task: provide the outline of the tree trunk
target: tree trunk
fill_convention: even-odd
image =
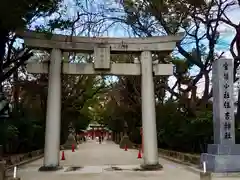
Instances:
[[[18,112],[19,108],[19,89],[18,80],[19,76],[18,75],[18,71],[16,71],[15,73],[14,71],[13,78],[14,83],[13,88],[13,92],[14,104],[14,108],[15,112]]]
[[[201,107],[206,107],[206,106],[208,103],[210,96],[209,94],[212,92],[209,92],[210,82],[209,73],[210,72],[206,71],[204,73],[205,82],[204,91],[202,98],[199,103],[198,105]]]
[[[240,88],[238,88],[238,94],[237,107],[236,120],[235,120],[238,125],[240,121]]]
[[[238,60],[240,56],[240,22],[239,25],[237,29],[236,28],[237,33],[236,38],[236,47],[238,55],[237,53],[237,56]],[[240,88],[238,88],[238,94],[237,109],[236,119],[237,125],[240,121]],[[236,59],[235,60],[236,62]]]
[[[196,93],[197,95],[197,87],[195,86],[193,86],[191,93],[190,107],[189,107],[191,110],[191,112],[195,117],[196,113],[196,109],[197,97]]]
[[[8,40],[8,36],[9,32],[7,30],[3,29],[0,26],[0,76],[1,78],[4,74],[3,73],[3,65],[6,48],[6,44]],[[3,91],[2,82],[0,82],[0,92],[2,92]]]

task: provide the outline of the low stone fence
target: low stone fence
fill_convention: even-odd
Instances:
[[[200,155],[196,154],[192,154],[179,152],[170,150],[163,149],[159,148],[158,151],[160,156],[169,160],[174,161],[178,163],[184,164],[187,165],[193,165],[199,167],[200,165]],[[121,133],[116,133],[115,132],[113,141],[118,144],[119,144],[121,137]],[[138,144],[134,144],[134,149],[139,149],[140,147],[140,145]]]
[[[42,157],[43,157],[43,154],[44,150],[42,149],[40,150],[38,150],[23,154],[19,154],[6,157],[3,157],[3,161],[5,161],[6,165],[5,163],[5,168],[8,169],[9,169],[17,165],[17,166],[20,165],[27,163],[31,161],[33,161]]]
[[[159,156],[172,161],[183,164],[188,165],[194,165],[195,167],[199,167],[200,165],[200,155],[196,154],[192,154],[179,152],[170,150],[163,149],[159,148],[158,150]],[[139,149],[140,145],[135,144],[134,147],[135,149]]]
[[[7,180],[10,176],[9,177],[9,173],[14,167],[15,166],[19,166],[30,162],[38,159],[42,158],[44,154],[42,153],[44,153],[43,149],[39,150],[38,150],[23,154],[19,154],[6,157],[3,157],[0,162],[0,180]]]
[[[183,163],[189,165],[194,165],[199,166],[200,164],[200,155],[196,154],[192,154],[179,152],[170,150],[160,149],[159,147],[158,151],[160,156],[161,156],[170,160],[177,161],[181,163]]]

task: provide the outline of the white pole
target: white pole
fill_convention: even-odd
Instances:
[[[45,141],[44,162],[44,167],[55,167],[59,166],[59,162],[60,142],[60,134],[61,112],[61,68],[62,54],[60,50],[61,49],[53,49],[51,53],[50,65],[49,70],[48,90],[47,109],[46,122]]]
[[[13,178],[16,178],[17,168],[18,167],[14,166]]]
[[[206,173],[206,162],[204,160],[203,165],[203,172]]]
[[[150,51],[146,51],[141,53],[141,60],[142,86],[141,85],[142,89],[141,88],[142,94],[142,124],[143,128],[144,150],[144,166],[149,166],[157,165],[159,164],[158,159],[157,141],[156,122],[155,101],[154,91],[153,72],[152,58],[152,54]]]

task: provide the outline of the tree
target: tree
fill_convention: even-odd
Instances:
[[[73,124],[74,128],[76,128],[76,131],[82,130],[86,129],[86,128],[90,122],[92,117],[91,114],[91,110],[88,108],[98,103],[98,100],[97,95],[103,91],[104,91],[105,85],[105,84],[101,78],[92,76],[87,76],[81,75],[77,76],[63,75],[62,94],[62,127],[63,138],[67,136],[68,134],[68,127],[70,123]]]
[[[45,0],[40,2],[32,0],[22,1],[18,1],[10,0],[0,7],[0,58],[0,84],[4,83],[9,89],[2,90],[14,96],[15,102],[18,106],[16,112],[11,114],[10,120],[6,122],[2,128],[10,127],[10,131],[4,131],[4,136],[15,134],[17,139],[16,141],[10,140],[5,138],[4,143],[7,147],[9,143],[19,145],[15,142],[21,142],[22,140],[27,143],[25,150],[33,148],[27,145],[34,145],[29,141],[39,142],[39,148],[43,146],[45,124],[47,92],[47,85],[48,77],[45,75],[33,75],[26,74],[26,77],[22,78],[20,77],[26,70],[22,64],[31,57],[41,61],[40,59],[46,60],[49,56],[49,52],[37,51],[28,48],[16,41],[19,36],[18,30],[33,29],[50,34],[54,32],[55,29],[64,30],[70,35],[81,35],[85,33],[87,28],[93,35],[98,35],[102,31],[106,31],[102,25],[103,21],[98,18],[98,12],[88,12],[84,6],[82,1],[74,0],[76,13],[68,14],[60,0],[52,1]],[[96,95],[104,89],[105,85],[99,77],[76,76],[72,77],[63,74],[63,85],[62,89],[63,95],[62,105],[63,105],[62,117],[63,131],[66,132],[68,125],[71,121],[77,130],[83,129],[87,126],[91,119],[91,115],[88,107],[98,102]],[[74,53],[69,53],[67,61],[74,62],[81,62],[87,60]],[[47,23],[33,27],[33,22],[40,17],[47,18]],[[36,135],[36,131],[43,134]],[[36,141],[35,137],[42,137]],[[91,57],[88,55],[82,55],[85,57]],[[27,76],[31,76],[31,80],[27,78]],[[66,133],[63,133],[63,141]],[[19,120],[14,123],[13,119]],[[26,129],[22,132],[25,125]],[[9,17],[6,22],[6,17]]]
[[[21,48],[16,48],[15,44],[16,37],[14,34],[17,29],[25,29],[29,23],[31,23],[35,19],[41,17],[48,16],[56,12],[59,7],[60,0],[42,0],[44,1],[30,0],[21,1],[15,0],[10,0],[2,4],[0,8],[0,83],[1,83],[11,76],[22,64],[32,56],[29,49]]]
[[[208,2],[200,1],[200,3],[192,1],[129,1],[125,0],[123,4],[124,13],[120,16],[117,16],[113,13],[109,20],[129,25],[132,29],[134,35],[141,37],[145,36],[168,35],[174,35],[184,30],[184,37],[177,45],[178,50],[170,56],[162,58],[160,54],[154,54],[153,60],[162,63],[172,63],[176,65],[174,76],[177,80],[171,88],[168,83],[168,78],[158,77],[154,77],[155,85],[155,93],[157,110],[158,138],[160,146],[177,150],[198,152],[202,151],[206,148],[206,144],[211,143],[212,129],[212,104],[208,101],[212,94],[210,82],[211,77],[212,63],[222,57],[223,53],[219,52],[217,45],[221,42],[221,36],[218,30],[225,11],[235,5],[230,1],[217,1],[213,0]],[[131,128],[136,129],[141,126],[141,101],[139,95],[141,84],[136,77],[119,77],[113,88],[108,94],[109,100],[105,108],[106,115],[104,115],[106,122],[113,131],[118,132],[123,131],[123,125],[126,120],[130,126],[129,132],[134,132]],[[197,84],[204,78],[204,91],[202,97],[197,97]],[[113,9],[106,9],[108,13],[113,11]],[[124,62],[127,60],[123,58],[118,62]],[[170,93],[170,98],[166,96],[166,92]],[[217,17],[215,21],[212,21],[213,17]],[[131,139],[136,142],[137,137]],[[186,147],[182,148],[183,143]],[[119,12],[118,9],[113,12]],[[193,70],[196,72],[192,75]]]
[[[224,10],[224,8],[222,11],[223,17],[220,18],[219,21],[224,23],[228,25],[235,30],[236,33],[230,45],[230,50],[231,54],[234,59],[234,82],[238,81],[239,79],[237,76],[237,69],[239,68],[240,64],[240,22],[237,24],[233,23],[230,16],[229,18],[228,16]],[[237,114],[236,116],[239,121],[240,117],[240,88],[238,93],[237,110]],[[215,22],[218,20],[215,18],[213,18],[208,21],[209,22],[204,21],[201,19],[204,23],[210,23],[210,24]],[[236,6],[238,2],[238,4],[240,9],[240,1],[233,1],[235,0],[231,1],[232,5],[234,5]],[[234,50],[236,47],[236,51]]]
[[[213,61],[220,58],[224,54],[218,54],[216,51],[216,46],[221,39],[218,30],[221,18],[223,17],[226,9],[234,5],[234,3],[230,1],[220,1],[212,0],[208,2],[202,1],[197,2],[181,0],[183,1],[135,1],[127,0],[129,1],[124,1],[123,6],[125,12],[125,16],[121,17],[113,17],[114,20],[120,22],[125,23],[131,27],[135,35],[140,36],[152,36],[165,34],[166,35],[174,35],[183,30],[185,34],[183,38],[177,45],[178,51],[181,55],[180,61],[185,61],[187,69],[184,73],[175,73],[176,81],[175,85],[171,87],[166,83],[167,79],[159,78],[159,88],[164,88],[176,98],[180,98],[183,94],[188,99],[190,92],[192,95],[192,99],[196,100],[194,106],[188,106],[187,109],[191,111],[191,107],[202,107],[207,104],[208,100],[212,95],[212,91],[210,88],[210,79],[209,75]],[[199,99],[196,99],[196,94],[197,83],[204,77],[204,89],[203,96]],[[156,60],[163,63],[174,62],[179,66],[180,64],[176,62],[176,58],[172,56],[165,58],[160,58],[160,55],[156,54]],[[197,73],[192,76],[189,70],[194,66],[197,70]],[[211,21],[213,17],[217,17],[214,22]],[[193,103],[195,101],[189,100]],[[189,48],[189,46],[194,48]]]

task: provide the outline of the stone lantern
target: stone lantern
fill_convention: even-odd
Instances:
[[[77,150],[77,143],[75,135],[75,130],[72,125],[72,123],[70,123],[68,127],[69,129],[69,134],[67,139],[64,145],[63,146],[64,149],[72,149],[73,145],[75,150],[76,148]]]
[[[125,148],[127,145],[127,148],[133,148],[133,143],[131,142],[127,133],[128,127],[126,120],[124,123],[124,134],[121,140],[119,145],[121,149],[122,148]]]

